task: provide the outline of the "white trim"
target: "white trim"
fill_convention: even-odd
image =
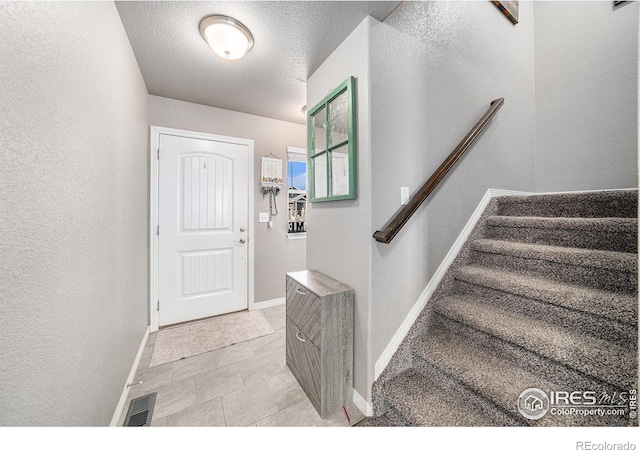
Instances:
[[[109,426],[112,427],[117,427],[125,407],[130,389],[129,385],[133,383],[134,378],[148,339],[150,332],[150,326],[147,326],[146,330],[131,369],[124,388]]]
[[[485,194],[451,248],[432,277],[417,301],[406,317],[381,355],[375,364],[374,373],[374,379],[377,379],[386,367],[408,332],[411,327],[435,291],[437,287],[471,233],[489,202],[492,198],[507,195],[531,195],[531,193],[515,191],[495,189],[489,189]]]
[[[287,153],[290,153],[307,154],[307,150],[306,148],[291,146],[287,146]]]
[[[605,191],[634,191],[639,189],[637,188],[620,188],[610,189],[604,188],[606,189],[583,190],[569,191],[545,192],[527,193],[523,192],[518,194],[519,195],[535,196],[552,195],[571,194],[594,193],[599,193]],[[506,194],[500,194],[497,196],[504,195]]]
[[[287,233],[287,237],[289,240],[293,240],[306,239],[306,232],[302,232],[300,233]]]
[[[159,209],[158,204],[158,162],[157,155],[159,151],[159,137],[161,129],[151,126],[150,131],[150,209],[149,219],[150,221],[149,245],[150,257],[149,286],[150,330],[157,331],[159,327],[157,311],[155,305],[158,301],[158,273],[159,267],[158,263],[159,247],[159,243],[155,228],[159,222],[158,213]]]
[[[367,402],[354,388],[353,391],[353,402],[356,407],[367,417],[373,416],[373,407],[372,403]]]
[[[253,307],[249,309],[252,310],[258,310],[267,308],[284,304],[286,303],[286,297],[280,297],[282,298],[277,298],[265,301],[257,302],[253,303]]]
[[[247,237],[248,265],[248,279],[247,306],[249,310],[253,309],[254,299],[254,208],[254,140],[177,129],[154,126],[150,126],[150,225],[150,273],[149,282],[150,332],[159,330],[157,305],[158,293],[158,237],[156,233],[156,228],[158,224],[158,161],[157,154],[161,134],[190,138],[225,142],[246,145],[248,149],[248,231]]]

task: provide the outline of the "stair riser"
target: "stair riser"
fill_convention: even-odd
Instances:
[[[553,385],[562,387],[565,391],[588,390],[599,392],[625,391],[632,387],[616,386],[574,369],[519,346],[506,341],[484,332],[438,314],[435,320],[438,326],[471,340],[480,346],[487,349],[500,357],[505,359],[523,369],[539,375],[550,381]],[[547,386],[531,386],[543,389]]]
[[[636,253],[638,248],[637,239],[637,233],[626,233],[586,232],[582,231],[511,227],[488,225],[484,237],[491,239],[496,239],[523,243],[569,247],[625,252]]]
[[[394,426],[405,427],[411,426],[411,424],[397,411],[390,405],[385,403],[384,408],[386,411],[385,415],[394,423]]]
[[[495,408],[491,406],[485,401],[459,385],[443,378],[442,383],[437,386],[446,393],[451,402],[442,401],[421,412],[416,410],[412,406],[403,404],[401,400],[394,402],[394,395],[388,393],[383,389],[387,411],[387,415],[397,422],[406,424],[406,426],[435,426],[439,427],[462,426],[493,426],[497,423],[501,425],[510,426],[521,425],[510,417],[505,415],[496,415]],[[409,395],[420,396],[420,391],[412,391]],[[428,380],[437,383],[439,380]],[[444,418],[439,415],[443,414]]]
[[[493,253],[474,251],[471,258],[473,264],[495,269],[499,269],[518,274],[542,277],[554,281],[581,285],[599,289],[628,294],[637,293],[637,274],[615,270],[571,265],[544,260],[519,257]]]
[[[428,302],[419,315],[387,365],[383,372],[374,383],[372,389],[372,398],[374,409],[374,414],[377,416],[384,414],[382,398],[381,387],[384,383],[412,366],[412,356],[410,342],[417,336],[421,335],[426,330],[430,329],[434,314],[432,310],[433,308],[432,302]],[[378,409],[376,405],[381,405]]]
[[[382,384],[378,380],[373,383],[372,388],[372,401],[373,415],[378,416],[385,415],[387,412],[385,405],[384,399],[381,388],[382,388]]]
[[[552,324],[572,329],[578,329],[585,333],[598,338],[608,340],[631,349],[637,348],[637,327],[591,314],[573,310],[552,304],[503,292],[456,279],[455,288],[457,293],[472,295],[479,301],[509,310],[517,313],[521,313],[533,318],[546,321]]]
[[[502,197],[498,199],[498,214],[508,216],[575,217],[593,218],[606,217],[637,218],[637,191],[620,191],[611,193],[559,195],[529,196],[525,198],[519,197]]]
[[[361,427],[389,427],[402,426],[395,423],[386,416],[374,416],[370,417],[367,417],[352,426]]]
[[[416,355],[414,358],[414,369],[452,395],[463,399],[467,403],[474,406],[477,410],[481,410],[487,419],[498,426],[526,426],[530,425],[522,416],[518,417],[504,410],[491,401],[473,392],[465,385],[436,366]]]
[[[412,358],[411,347],[408,343],[409,339],[405,338],[394,355],[392,357],[385,370],[384,377],[379,377],[378,380],[373,383],[372,390],[372,395],[373,411],[375,416],[379,416],[384,414],[388,415],[387,405],[384,399],[384,394],[382,390],[385,381],[390,379],[398,375],[404,371],[412,367]]]

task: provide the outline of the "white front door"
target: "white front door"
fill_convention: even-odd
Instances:
[[[248,305],[248,257],[247,253],[248,225],[248,179],[249,147],[244,144],[160,134],[159,139],[158,206],[159,239],[158,246],[158,324],[162,326],[245,309]]]

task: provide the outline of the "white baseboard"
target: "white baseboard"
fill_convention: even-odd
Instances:
[[[365,400],[354,388],[353,393],[353,402],[356,407],[367,417],[373,416],[373,405]]]
[[[270,300],[259,302],[254,303],[251,309],[252,310],[257,310],[271,307],[281,305],[286,303],[286,297],[280,297],[282,298],[277,298]]]
[[[452,263],[456,257],[483,213],[490,200],[495,197],[510,195],[530,195],[530,193],[517,191],[494,189],[489,189],[485,194],[451,248],[420,296],[375,364],[374,375],[374,379],[377,379],[386,367],[420,313],[424,308]]]
[[[125,385],[119,401],[111,421],[110,427],[117,427],[121,416],[125,407],[130,388],[128,385],[133,383],[134,378],[148,339],[150,331],[150,326],[148,326],[142,340]]]
[[[605,191],[634,191],[639,189],[637,188],[604,188],[602,189],[583,190],[567,191],[541,192],[531,193],[519,193],[519,195],[536,196],[552,195],[565,194],[576,194],[591,193],[595,193]]]

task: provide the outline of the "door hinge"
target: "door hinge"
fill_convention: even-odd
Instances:
[[[157,152],[157,159],[160,160],[160,151],[158,147]]]
[[[158,300],[157,305],[157,311],[161,310],[160,309],[160,303]]]
[[[159,235],[159,225],[157,225],[157,228],[156,233],[158,237]]]

